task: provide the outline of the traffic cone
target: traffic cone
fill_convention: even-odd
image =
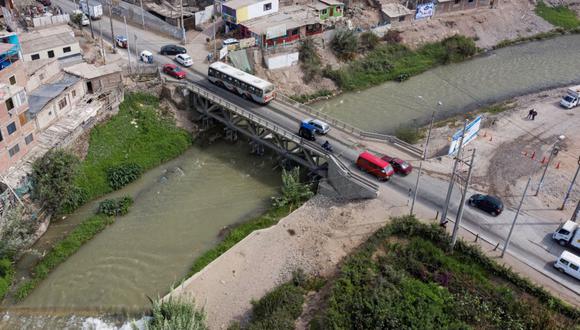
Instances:
[[[541,164],[544,164],[546,160],[546,157],[544,156],[541,161]]]
[[[531,159],[534,160],[535,158],[535,156],[536,152],[534,151],[531,156]]]
[[[556,169],[559,169],[560,167],[560,162],[558,162],[556,166]]]

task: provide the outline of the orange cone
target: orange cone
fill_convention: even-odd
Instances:
[[[544,164],[546,160],[546,157],[544,156],[541,161],[541,164]]]
[[[531,156],[531,159],[534,160],[535,158],[535,156],[536,152],[534,151]]]
[[[560,167],[560,162],[558,162],[556,166],[556,169],[559,169]]]

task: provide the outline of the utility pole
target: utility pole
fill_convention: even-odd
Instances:
[[[91,38],[94,39],[93,23],[92,22],[93,20],[90,14],[90,11],[89,4],[87,1],[87,8],[89,13],[87,15],[89,20],[89,24],[91,33]],[[82,21],[82,17],[81,15],[81,19]],[[82,22],[81,25],[82,27]]]
[[[446,220],[450,200],[453,188],[457,167],[461,153],[467,124],[467,119],[466,119],[463,126],[462,133],[460,141],[455,158],[455,161],[453,167],[449,185],[446,197],[445,203],[440,221],[440,224],[443,225],[447,222],[447,218]]]
[[[576,222],[576,221],[580,215],[580,199],[577,204],[576,208],[573,214],[572,213],[571,221]]]
[[[131,51],[130,47],[128,29],[126,21],[126,16],[124,16],[125,32],[125,33],[127,40],[128,62],[129,60],[129,73],[132,73],[131,56]]]
[[[101,25],[102,20],[99,20],[99,24],[100,40],[100,45],[102,53],[104,64],[106,64],[106,52],[104,47],[103,36],[103,32],[102,23]]]
[[[525,198],[527,193],[527,191],[531,181],[531,176],[530,176],[525,187],[524,192],[521,199],[513,221],[505,243],[501,254],[501,258],[503,258],[506,251],[509,246],[512,234],[518,217]]]
[[[423,153],[420,161],[419,166],[413,197],[410,210],[410,215],[412,216],[413,215],[414,207],[419,187],[419,183],[422,170],[422,164],[423,162],[426,158],[428,151],[428,147],[430,140],[431,133],[435,117],[435,111],[433,111],[430,124],[429,127],[428,135],[426,141]]]
[[[564,199],[561,208],[560,206],[560,210],[564,210],[566,204],[574,185],[578,175],[580,171],[580,156],[578,159],[578,166],[574,176],[570,185],[568,189]]]
[[[212,20],[213,22],[213,45],[214,50],[213,54],[217,61],[219,58],[219,57],[217,53],[216,36],[216,24],[215,15],[214,15]]]
[[[145,27],[145,23],[144,14],[143,4],[142,0],[140,0],[141,13],[142,21],[142,26]]]
[[[140,67],[140,60],[141,60],[139,52],[138,54],[137,41],[137,34],[134,34],[134,48],[136,53],[135,55],[137,59],[136,60],[135,70],[138,74]]]
[[[183,38],[183,43],[185,46],[186,42],[186,33],[184,23],[183,5],[183,0],[180,0],[181,18],[181,23]]]
[[[467,176],[458,212],[452,233],[452,240],[451,245],[452,249],[455,245],[457,240],[458,231],[460,227],[460,223],[462,219],[465,203],[467,193],[471,179],[472,170],[474,165],[474,161],[476,149],[472,150],[471,160],[469,164],[469,167]]]
[[[541,188],[546,174],[552,159],[555,154],[557,154],[558,150],[557,146],[559,142],[563,141],[566,137],[564,135],[560,135],[557,140],[552,147],[550,153],[547,163],[545,167],[539,183],[536,191],[534,196],[538,196],[539,193]]]
[[[109,17],[110,21],[111,37],[113,48],[112,52],[115,53],[116,53],[116,44],[113,26],[112,15],[112,0],[109,0]]]

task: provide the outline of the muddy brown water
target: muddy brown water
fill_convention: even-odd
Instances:
[[[393,133],[399,125],[418,125],[426,123],[429,119],[433,110],[438,110],[438,118],[448,117],[453,114],[469,111],[482,105],[549,88],[580,83],[580,35],[569,35],[548,40],[517,45],[489,52],[466,62],[438,67],[401,83],[389,82],[360,92],[346,93],[326,101],[316,102],[312,106],[348,123],[369,131]],[[443,102],[441,106],[437,105],[439,101]]]
[[[128,215],[118,218],[115,223],[96,236],[56,269],[22,302],[8,308],[8,314],[0,315],[0,328],[64,328],[68,324],[73,324],[72,328],[82,327],[86,320],[79,315],[89,315],[101,312],[122,313],[137,313],[149,306],[148,296],[155,298],[168,292],[172,283],[176,283],[186,275],[195,257],[215,244],[220,230],[225,226],[237,223],[262,213],[271,205],[271,197],[278,194],[281,182],[280,172],[274,169],[275,162],[267,156],[261,157],[250,156],[247,144],[230,145],[225,143],[217,143],[203,149],[194,146],[178,158],[148,172],[136,182],[106,197],[130,195],[136,200]],[[70,229],[70,223],[76,223],[93,213],[97,205],[97,201],[87,204],[65,220],[51,227],[35,248],[41,249]],[[31,254],[18,267],[26,267],[33,263]]]

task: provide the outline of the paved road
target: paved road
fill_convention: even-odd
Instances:
[[[557,225],[554,221],[537,218],[526,212],[525,206],[518,220],[509,250],[510,254],[580,295],[580,281],[559,273],[553,269],[552,264],[564,249],[550,239],[551,232],[555,230]],[[187,79],[219,95],[229,101],[291,131],[297,132],[300,120],[306,116],[301,112],[280,102],[275,101],[266,106],[257,105],[210,83],[206,78],[207,63],[202,62],[207,53],[204,43],[206,36],[202,32],[196,37],[185,46],[196,64],[187,71]],[[515,213],[514,209],[507,209],[496,219],[466,205],[462,224],[464,228],[495,244],[499,242],[502,247]],[[156,64],[173,63],[172,57],[157,55],[158,49],[163,45],[177,42],[175,40],[129,26],[129,39],[134,62],[138,52],[144,49],[151,50],[155,55]],[[419,194],[419,202],[434,210],[440,210],[444,202],[448,183],[444,181],[424,175],[421,180],[421,188]],[[362,149],[354,138],[334,128],[325,138],[319,138],[318,142],[323,143],[327,138],[334,147],[334,151],[352,165]],[[407,195],[414,186],[416,179],[416,172],[406,177],[396,177],[386,184],[396,193]],[[100,29],[103,28],[103,37],[111,42],[110,26],[108,16],[93,24],[95,34],[100,35]],[[456,187],[453,194],[451,207],[447,217],[454,219],[460,197],[460,190]],[[53,0],[67,12],[74,10],[74,4],[66,0]],[[125,34],[125,25],[113,19],[115,34]],[[133,44],[135,34],[137,38],[137,48]],[[388,201],[389,196],[379,197]]]

